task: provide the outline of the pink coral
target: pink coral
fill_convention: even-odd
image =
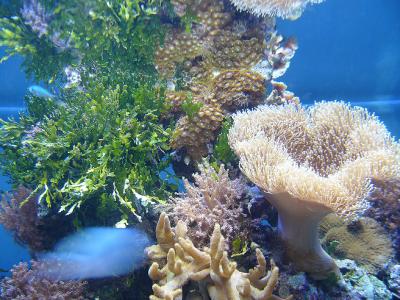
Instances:
[[[8,300],[30,300],[43,299],[66,300],[79,300],[84,299],[83,296],[84,287],[86,283],[81,281],[51,281],[40,276],[41,263],[36,261],[31,261],[31,268],[29,269],[28,264],[23,262],[13,267],[11,271],[13,275],[9,278],[6,278],[0,283],[1,299]]]
[[[230,179],[228,172],[222,164],[217,172],[209,163],[204,161],[199,167],[200,172],[193,175],[195,182],[192,186],[188,180],[184,179],[186,193],[172,200],[172,210],[171,215],[176,223],[180,219],[188,226],[188,235],[197,247],[206,245],[216,223],[221,223],[221,230],[225,236],[228,246],[236,238],[244,238],[248,232],[248,224],[242,210],[240,201],[245,196],[246,188],[241,179]]]
[[[36,197],[31,196],[31,190],[21,186],[10,195],[6,194],[3,198],[0,204],[0,223],[8,230],[12,231],[16,240],[23,244],[27,244],[31,250],[43,250],[43,240],[42,235],[39,229],[41,222],[37,215],[37,202]],[[21,205],[24,201],[25,203]]]

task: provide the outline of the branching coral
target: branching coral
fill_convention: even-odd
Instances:
[[[1,299],[8,300],[26,300],[49,299],[72,300],[80,300],[84,299],[83,294],[84,288],[86,283],[81,281],[51,281],[40,276],[40,269],[43,267],[40,262],[31,261],[31,266],[30,270],[27,263],[21,263],[15,266],[11,270],[12,274],[12,278],[5,278],[0,284]]]
[[[322,249],[317,236],[318,223],[327,213],[334,212],[346,218],[352,217],[365,210],[367,206],[365,198],[371,189],[370,178],[387,179],[399,176],[400,172],[399,145],[390,135],[383,124],[363,108],[353,108],[341,102],[321,102],[307,109],[293,104],[275,107],[271,106],[262,106],[255,110],[236,114],[229,135],[230,144],[239,158],[242,172],[268,195],[268,200],[277,208],[279,215],[279,228],[281,236],[288,246],[288,255],[295,263],[299,269],[309,272],[317,278],[324,277],[329,271],[336,270],[334,262]]]
[[[42,233],[39,229],[41,222],[37,214],[38,210],[36,197],[31,196],[31,191],[21,186],[11,195],[5,195],[0,203],[0,223],[8,230],[12,231],[17,241],[28,245],[30,249],[36,251],[43,250],[43,246]]]
[[[183,222],[179,222],[174,230],[170,227],[169,218],[163,213],[160,217],[156,231],[158,244],[147,248],[147,255],[153,263],[149,270],[150,279],[159,283],[153,285],[154,295],[150,296],[150,300],[175,300],[182,299],[182,289],[189,281],[200,282],[205,285],[209,296],[212,300],[238,300],[242,299],[263,300],[279,300],[279,297],[272,295],[273,290],[278,280],[279,270],[272,261],[270,271],[266,273],[267,267],[265,258],[260,250],[256,250],[258,265],[247,273],[239,272],[236,263],[229,261],[227,253],[224,249],[225,240],[221,233],[219,225],[216,223],[210,242],[210,247],[202,251],[196,248],[186,236],[187,229]]]
[[[200,172],[193,175],[196,184],[192,185],[184,178],[186,193],[174,199],[170,205],[172,209],[170,214],[176,223],[180,220],[188,226],[188,236],[193,242],[196,247],[204,246],[207,244],[215,223],[220,223],[222,232],[226,238],[227,246],[230,247],[234,239],[238,238],[245,239],[249,231],[249,225],[243,213],[240,201],[245,195],[246,191],[246,187],[240,179],[231,180],[227,171],[222,164],[217,172],[208,162],[203,162],[199,167]]]
[[[354,260],[370,272],[375,273],[384,267],[393,256],[393,250],[390,239],[382,227],[374,220],[370,218],[361,218],[355,222],[349,223],[344,222],[332,213],[322,220],[321,227],[326,231],[323,236],[322,243],[326,248],[330,249],[330,253],[339,258],[346,258]]]
[[[394,248],[397,252],[396,255],[399,260],[400,258],[400,178],[393,178],[395,179],[385,181],[379,180],[373,180],[373,190],[367,199],[371,205],[366,212],[366,215],[378,221],[389,232],[392,237]]]
[[[240,10],[247,11],[258,16],[263,16],[267,15],[272,16],[277,16],[286,19],[295,19],[299,18],[304,10],[308,4],[322,3],[325,0],[229,0]]]

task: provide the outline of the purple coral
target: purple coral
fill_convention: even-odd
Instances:
[[[28,245],[30,249],[35,251],[43,249],[43,242],[42,235],[39,229],[41,222],[37,215],[37,204],[36,197],[31,196],[31,192],[28,188],[20,187],[10,195],[5,195],[0,203],[0,223],[8,230],[12,231],[16,240],[21,243]],[[25,203],[21,206],[24,201]]]
[[[8,300],[32,300],[41,299],[64,300],[79,300],[84,299],[83,297],[84,287],[86,283],[81,281],[51,281],[39,275],[40,273],[40,269],[44,266],[39,262],[35,261],[31,261],[31,268],[29,269],[28,264],[24,262],[20,263],[12,268],[12,276],[4,279],[0,284],[1,299]]]
[[[240,238],[245,239],[249,230],[249,224],[243,212],[240,201],[244,198],[246,192],[246,188],[241,179],[230,179],[228,172],[222,164],[217,172],[208,162],[203,162],[199,167],[200,172],[193,175],[195,181],[192,186],[188,180],[184,179],[184,185],[187,192],[172,200],[172,210],[171,215],[176,223],[179,219],[186,223],[188,230],[188,235],[197,247],[206,245],[216,223],[220,224],[221,230],[226,238],[228,247],[235,238]]]
[[[396,257],[400,260],[400,178],[396,178],[389,180],[377,180],[375,179],[372,181],[374,188],[372,192],[367,199],[371,204],[370,208],[366,211],[366,215],[377,220],[391,235],[393,242],[394,249],[396,249]]]
[[[51,15],[46,12],[44,7],[36,0],[26,0],[21,10],[21,14],[25,24],[29,25],[33,31],[37,33],[39,37],[41,37],[48,34],[48,23]]]

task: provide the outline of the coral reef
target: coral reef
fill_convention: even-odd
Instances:
[[[202,251],[196,248],[186,236],[187,229],[183,222],[179,222],[174,230],[170,227],[169,218],[163,213],[160,217],[157,227],[157,245],[152,246],[147,249],[147,255],[153,263],[149,270],[150,279],[159,283],[153,285],[154,294],[149,298],[153,300],[160,299],[182,299],[182,288],[191,280],[195,282],[202,282],[206,288],[203,292],[208,294],[212,300],[227,300],[252,299],[257,300],[282,299],[271,294],[278,280],[279,270],[271,261],[271,271],[266,272],[267,268],[265,257],[259,249],[256,250],[258,265],[247,273],[239,272],[236,263],[229,261],[225,246],[225,242],[218,224],[216,224],[210,240],[210,247]]]
[[[277,16],[286,19],[291,19],[293,20],[299,18],[304,10],[308,4],[322,3],[325,0],[229,0],[240,10],[247,11],[258,16],[266,16],[264,15]]]
[[[44,266],[39,262],[35,261],[31,261],[31,267],[29,268],[27,263],[20,263],[12,268],[12,277],[3,279],[0,284],[1,299],[8,300],[25,300],[48,299],[73,300],[84,300],[84,288],[87,283],[80,281],[54,281],[41,277],[40,271]]]
[[[156,67],[160,74],[170,81],[170,85],[167,94],[167,101],[171,114],[181,118],[177,123],[171,144],[173,149],[185,149],[190,158],[198,160],[204,157],[212,151],[209,146],[215,139],[222,124],[221,113],[225,116],[241,108],[255,106],[265,101],[265,87],[269,80],[280,76],[284,74],[297,47],[293,40],[284,41],[282,36],[276,34],[273,19],[238,18],[233,11],[220,0],[203,0],[186,2],[176,1],[172,2],[179,16],[189,7],[193,20],[186,24],[185,31],[175,30],[167,36],[165,43],[156,51]],[[203,110],[215,112],[214,119],[209,129],[204,126],[211,117],[207,115],[204,123],[188,120],[187,115],[182,114],[181,104],[189,98],[195,103],[200,103],[204,106]],[[202,110],[195,112],[195,116],[202,120]],[[191,29],[189,35],[187,31],[187,25]]]
[[[280,235],[288,246],[287,256],[294,262],[298,269],[309,272],[316,278],[323,278],[331,271],[337,272],[334,261],[322,248],[319,242],[317,231],[320,220],[330,212],[335,212],[346,219],[355,216],[367,208],[365,198],[372,188],[368,178],[389,179],[400,175],[399,144],[395,142],[381,122],[362,108],[353,108],[341,102],[321,102],[307,109],[293,104],[281,106],[263,106],[251,111],[239,113],[233,116],[234,122],[229,134],[229,142],[239,158],[242,172],[265,192],[268,200],[278,210]]]
[[[0,223],[8,230],[12,231],[16,240],[21,243],[28,245],[31,250],[36,251],[43,250],[44,246],[43,234],[39,228],[42,223],[38,216],[38,210],[37,197],[31,195],[32,191],[24,187],[20,186],[17,190],[10,195],[6,194],[0,202]]]
[[[368,218],[361,218],[351,223],[347,223],[343,221],[338,217],[332,214],[324,218],[321,222],[320,228],[323,228],[325,232],[321,241],[330,254],[336,257],[343,258],[347,258],[355,261],[366,270],[371,273],[375,273],[384,268],[393,257],[393,250],[390,239],[384,230],[374,219]]]
[[[373,186],[372,192],[368,195],[367,200],[370,204],[370,206],[365,213],[365,215],[375,219],[388,231],[391,236],[397,259],[400,259],[400,179],[398,178],[384,181],[374,179],[372,180]]]
[[[198,112],[191,119],[189,116],[185,116],[179,119],[176,125],[175,131],[173,132],[171,144],[172,148],[178,149],[186,146],[188,154],[194,159],[197,160],[204,156],[208,153],[207,143],[211,142],[215,137],[215,133],[220,127],[223,121],[223,112],[218,104],[214,105],[210,104],[211,105],[203,105]]]
[[[187,192],[178,197],[173,199],[168,205],[171,209],[169,214],[177,224],[179,221],[184,222],[188,229],[187,235],[196,247],[201,247],[207,245],[215,224],[219,223],[226,242],[227,247],[230,248],[233,241],[238,238],[246,241],[249,233],[249,222],[244,214],[241,201],[246,195],[246,188],[241,179],[237,179],[231,180],[227,171],[223,165],[219,166],[218,172],[207,162],[205,161],[199,165],[199,173],[193,174],[194,182],[192,186],[188,180],[184,179],[184,185]]]

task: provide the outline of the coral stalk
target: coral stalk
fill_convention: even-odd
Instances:
[[[278,231],[281,238],[284,242],[287,248],[286,255],[290,260],[295,262],[295,266],[298,270],[312,272],[314,279],[324,279],[327,274],[332,272],[338,274],[339,271],[333,259],[325,252],[320,243],[318,235],[318,226],[323,217],[332,211],[322,208],[314,209],[309,206],[301,208],[291,205],[292,209],[288,207],[290,204],[299,200],[293,198],[289,193],[282,193],[278,194],[267,194],[267,199],[278,211],[279,216],[278,221]]]

